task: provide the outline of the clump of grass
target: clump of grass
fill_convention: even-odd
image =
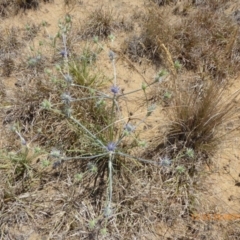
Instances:
[[[206,7],[195,9],[188,14],[180,21],[174,21],[167,18],[167,13],[160,9],[149,8],[147,19],[143,24],[142,32],[137,36],[135,35],[126,42],[124,51],[129,55],[131,59],[136,61],[140,58],[146,57],[158,65],[164,65],[164,57],[163,50],[159,43],[164,44],[169,51],[174,61],[178,60],[186,69],[196,72],[202,71],[209,75],[213,78],[220,81],[236,74],[239,68],[239,63],[236,51],[238,56],[238,43],[240,38],[240,34],[237,26],[235,22],[231,17],[226,15],[223,11],[215,11],[214,8]],[[215,21],[209,21],[212,17]]]
[[[15,5],[17,10],[18,8],[21,9],[21,8],[25,10],[28,9],[34,9],[36,10],[39,6],[39,0],[15,0]]]
[[[176,157],[179,153],[186,152],[191,148],[195,156],[191,159],[195,161],[208,160],[214,155],[226,135],[224,129],[229,122],[236,120],[237,116],[235,102],[239,97],[239,90],[230,96],[225,95],[228,84],[220,85],[212,80],[210,81],[204,80],[201,92],[197,91],[197,92],[190,87],[183,88],[179,87],[178,92],[174,92],[174,96],[173,105],[170,111],[170,122],[166,137],[165,143],[161,142],[157,147],[158,150],[162,148],[168,156]]]
[[[0,0],[0,17],[3,18],[8,17],[10,15],[11,9],[12,8],[14,3],[13,4],[13,0],[12,1],[10,0]]]
[[[82,54],[81,52],[80,56],[72,57],[69,61],[69,72],[71,76],[73,76],[75,82],[80,85],[88,87],[95,86],[95,87],[99,86],[103,86],[103,85],[106,80],[104,76],[98,71],[96,71],[95,74],[93,70],[92,72],[93,67],[97,60],[98,55],[102,50],[101,48],[97,47],[91,49],[89,45],[88,43],[83,49]]]
[[[239,129],[238,119],[240,114],[236,111],[236,103],[239,99],[240,95],[240,91],[238,90],[229,96],[228,93],[229,83],[221,84],[209,78],[200,78],[200,87],[194,79],[186,79],[186,75],[183,75],[185,79],[180,79],[180,73],[174,76],[174,86],[171,90],[172,94],[172,98],[168,108],[166,110],[169,121],[166,125],[165,129],[158,129],[162,132],[161,136],[156,136],[152,141],[152,146],[146,150],[144,157],[153,159],[159,162],[161,175],[161,182],[167,196],[163,201],[165,203],[174,204],[175,208],[175,213],[180,212],[185,216],[191,216],[193,212],[197,210],[198,195],[195,188],[202,187],[198,185],[205,173],[205,166],[213,163],[212,158],[222,145],[235,130]],[[165,208],[162,210],[163,218],[175,215]],[[234,126],[231,129],[226,131],[226,127],[230,124]],[[177,198],[179,201],[172,200]]]
[[[37,147],[31,147],[31,142],[34,141],[34,137],[31,141],[27,141],[22,134],[21,129],[18,124],[12,125],[10,130],[16,136],[12,142],[12,149],[0,149],[0,170],[4,177],[2,180],[2,186],[4,186],[3,198],[2,199],[5,204],[9,201],[16,201],[16,197],[20,194],[31,191],[33,187],[33,179],[37,180],[35,173],[37,172],[33,166],[39,161],[41,157],[47,156],[45,152],[41,148]],[[46,162],[47,160],[42,161]],[[16,145],[14,144],[16,141]]]
[[[31,123],[35,121],[35,118],[39,108],[39,101],[40,101],[48,96],[49,96],[50,92],[51,89],[41,84],[36,85],[38,86],[25,86],[21,89],[19,90],[17,94],[16,93],[17,102],[15,102],[16,106],[8,109],[4,120],[4,124],[15,122],[21,122],[22,126],[27,126],[31,125]]]
[[[200,65],[203,67],[205,72],[209,73],[214,78],[219,80],[224,79],[230,74],[231,75],[237,70],[239,63],[232,59],[233,50],[236,45],[236,40],[239,39],[239,33],[236,26],[230,18],[218,12],[214,12],[207,9],[200,9],[193,15],[189,16],[189,18],[184,21],[182,25],[177,28],[175,36],[179,40],[179,44],[177,45],[177,51],[179,54],[179,59],[188,70],[198,70]],[[214,21],[209,21],[209,16],[214,17]]]
[[[84,36],[89,37],[100,36],[98,37],[104,38],[108,37],[113,31],[116,26],[115,23],[114,14],[112,9],[106,9],[102,7],[95,11],[89,16],[87,25],[85,27],[84,25],[85,30],[84,32]]]
[[[165,43],[168,47],[170,43],[174,45],[174,32],[173,28],[169,24],[167,18],[167,13],[160,9],[156,9],[150,8],[149,7],[146,21],[143,24],[142,31],[139,36],[134,35],[134,36],[125,42],[124,52],[126,52],[132,60],[137,61],[139,57],[142,58],[146,57],[151,60],[158,65],[164,62],[162,54],[162,50],[159,45],[159,39],[164,45]]]
[[[21,40],[21,36],[19,36],[19,28],[13,27],[10,28],[0,29],[1,31],[2,37],[0,40],[1,52],[4,53],[10,53],[15,51],[19,49],[23,44]]]
[[[85,25],[80,29],[80,36],[83,38],[91,38],[97,36],[100,38],[106,38],[112,34],[113,34],[116,29],[123,28],[127,30],[133,29],[132,28],[132,24],[131,24],[127,22],[123,19],[120,20],[120,19],[116,14],[111,8],[100,7],[100,8],[90,14]]]
[[[19,13],[20,9],[24,11],[28,9],[32,9],[37,10],[39,7],[39,5],[42,0],[0,0],[0,16],[1,18],[5,18],[11,16],[11,15]],[[51,1],[49,0],[43,0],[44,3],[49,2]]]
[[[16,177],[17,178],[21,177],[24,175],[25,171],[29,170],[30,161],[29,160],[29,149],[27,145],[27,142],[20,132],[20,131],[16,124],[15,126],[12,127],[12,130],[17,137],[17,139],[18,137],[22,146],[23,146],[21,150],[15,153],[13,153],[13,152],[8,155],[8,154],[5,156],[9,157],[10,163],[9,162],[10,167],[9,167],[10,169],[12,165],[14,168],[14,174]],[[3,153],[2,158],[4,155]]]
[[[91,85],[99,83],[100,86],[103,82],[99,79],[102,77],[97,74],[92,73],[88,64],[84,61],[77,61],[72,60],[70,63],[69,68],[69,70],[72,76],[74,76],[76,83],[85,86],[91,86]],[[104,77],[103,78],[104,80]]]

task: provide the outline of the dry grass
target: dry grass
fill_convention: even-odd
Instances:
[[[106,8],[102,6],[95,11],[91,13],[86,22],[81,28],[79,32],[80,35],[83,39],[95,37],[106,38],[114,34],[114,33],[117,29],[132,30],[132,23],[128,22],[126,19],[122,18],[112,9],[110,7]]]
[[[236,91],[233,95],[228,96],[229,83],[219,84],[208,78],[187,79],[185,74],[183,79],[178,77],[176,82],[177,86],[173,87],[168,86],[172,94],[172,99],[168,110],[169,122],[164,142],[160,138],[153,141],[157,144],[156,152],[162,156],[166,155],[175,158],[181,154],[185,155],[187,149],[192,149],[195,155],[194,159],[197,161],[207,160],[211,159],[226,136],[225,129],[227,125],[237,121],[238,117],[238,111],[236,111],[236,103],[239,98],[239,91]],[[235,130],[239,127],[237,124]]]
[[[240,36],[239,27],[233,19],[233,18],[222,11],[216,10],[224,3],[217,2],[195,9],[191,8],[191,5],[187,5],[188,9],[191,9],[186,16],[180,20],[171,20],[167,18],[170,14],[170,10],[166,11],[161,9],[155,9],[150,6],[147,19],[144,23],[139,36],[135,35],[126,42],[126,46],[124,50],[134,61],[140,58],[146,57],[152,60],[153,62],[164,66],[165,60],[161,48],[159,48],[158,39],[169,49],[174,61],[179,60],[187,70],[192,70],[196,72],[200,71],[200,69],[219,81],[235,74],[239,68],[239,42]],[[172,8],[175,12],[174,7]]]
[[[14,69],[14,62],[12,58],[5,58],[3,59],[2,68],[2,76],[9,77]]]
[[[164,6],[171,3],[175,3],[178,1],[174,0],[150,0],[155,3],[159,6]]]
[[[85,159],[61,161],[49,154],[52,150],[60,150],[61,156],[75,157],[80,154],[89,157],[103,150],[86,135],[80,127],[69,119],[69,113],[64,102],[67,95],[82,101],[71,102],[71,114],[106,144],[111,137],[109,132],[102,129],[108,129],[113,120],[110,116],[109,104],[102,104],[100,91],[109,93],[108,79],[97,67],[104,58],[110,35],[119,33],[115,30],[122,29],[128,34],[133,25],[126,22],[127,17],[122,19],[110,8],[101,7],[92,12],[80,29],[80,40],[100,36],[96,45],[87,44],[78,51],[79,35],[75,30],[70,29],[66,41],[67,56],[59,52],[63,49],[61,37],[50,39],[44,53],[39,54],[41,47],[25,54],[23,47],[39,36],[45,36],[40,25],[33,24],[20,30],[14,28],[1,30],[0,40],[1,66],[0,92],[1,102],[1,134],[5,137],[0,157],[0,239],[29,239],[34,232],[36,239],[217,239],[220,233],[227,239],[239,239],[239,223],[195,221],[192,217],[195,213],[209,211],[208,206],[202,205],[202,193],[206,192],[205,179],[210,173],[206,169],[205,162],[211,166],[211,159],[223,141],[229,123],[235,125],[229,133],[237,128],[238,111],[236,104],[239,95],[238,91],[231,95],[227,92],[231,85],[229,78],[239,72],[239,26],[221,11],[227,7],[227,1],[193,1],[187,5],[184,11],[173,11],[175,1],[153,1],[161,7],[154,9],[147,9],[147,17],[135,19],[140,27],[140,33],[128,41],[125,50],[132,60],[137,61],[141,58],[151,60],[163,69],[168,69],[168,75],[150,92],[146,91],[146,99],[159,105],[165,104],[163,108],[169,118],[167,123],[159,127],[164,136],[151,137],[151,143],[144,152],[138,145],[138,137],[143,129],[148,129],[147,124],[134,135],[135,139],[131,142],[127,140],[119,146],[119,151],[134,153],[139,157],[151,159],[155,164],[141,163],[135,159],[119,156],[113,161],[114,171],[111,214],[106,212],[107,190],[109,182],[108,155],[94,158],[90,161]],[[10,76],[17,77],[20,83],[14,94],[14,98],[9,99],[5,91],[4,81],[8,81]],[[4,17],[10,17],[13,5],[3,0],[0,3],[0,14]],[[18,7],[25,10],[38,7],[41,1],[19,1]],[[136,66],[119,51],[117,64]],[[27,145],[21,146],[19,137],[10,127],[17,124],[21,135],[27,141]],[[113,135],[118,136],[123,125],[114,122]],[[140,66],[131,69],[148,82]],[[51,101],[52,108],[48,110],[42,106],[44,101]],[[69,73],[74,83],[83,86],[79,88],[70,86],[71,79],[66,79]],[[130,103],[127,95],[120,104],[121,108]],[[77,7],[76,1],[63,1],[63,4]],[[177,21],[169,21],[168,14],[175,14]],[[127,121],[132,124],[135,120],[134,113]],[[136,103],[140,104],[141,97],[139,93]],[[113,42],[114,47],[118,45],[121,41]],[[66,15],[67,20],[72,16]]]
[[[150,59],[155,63],[159,65],[165,62],[161,53],[162,49],[160,48],[158,42],[160,38],[162,43],[168,45],[173,43],[173,31],[172,27],[168,23],[166,17],[168,13],[161,10],[157,10],[152,8],[148,9],[147,20],[143,24],[142,31],[139,37],[134,35],[131,39],[126,41],[123,51],[127,53],[133,61],[138,61],[138,57],[142,58],[144,57]]]
[[[8,54],[13,52],[19,49],[23,44],[22,40],[21,39],[21,34],[19,34],[20,30],[21,29],[14,27],[10,27],[12,28],[8,28],[0,29],[1,31],[1,35],[2,35],[0,39],[1,53],[3,53]]]
[[[220,80],[224,79],[238,70],[239,64],[237,60],[232,57],[234,52],[233,49],[237,47],[236,44],[239,38],[239,30],[235,23],[226,15],[206,9],[200,9],[193,15],[188,18],[176,31],[176,37],[179,41],[177,45],[177,50],[179,55],[178,58],[184,65],[187,69],[197,71],[201,66],[204,72],[211,74],[213,78],[222,81]],[[209,21],[209,17],[214,18],[214,21]]]
[[[28,9],[34,9],[36,10],[39,6],[39,0],[15,0],[15,3],[16,7],[21,9],[21,8],[25,10]]]
[[[50,0],[0,0],[0,18],[5,18],[10,17],[14,15],[19,13],[21,10],[25,11],[29,9],[32,9],[37,10],[39,7],[41,2],[42,2],[46,3],[52,1]]]
[[[7,0],[1,0],[0,3],[0,16],[1,18],[5,18],[5,17],[9,16],[9,15],[11,11],[12,6],[13,8],[13,1]]]

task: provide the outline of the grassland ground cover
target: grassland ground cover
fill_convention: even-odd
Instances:
[[[159,1],[152,0],[124,1],[104,0],[100,1],[68,0],[41,1],[37,0],[0,0],[0,97],[1,101],[0,154],[0,239],[232,239],[239,239],[240,231],[240,182],[239,139],[240,48],[239,1],[214,0],[210,1]]]

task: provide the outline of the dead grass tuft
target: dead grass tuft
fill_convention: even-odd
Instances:
[[[0,18],[4,18],[9,16],[14,5],[13,0],[12,1],[10,0],[0,0]]]
[[[188,70],[192,70],[197,71],[201,67],[215,79],[219,80],[224,79],[235,72],[239,68],[239,63],[232,58],[233,52],[232,50],[236,47],[236,41],[240,36],[239,30],[230,18],[223,14],[205,9],[204,10],[200,9],[193,16],[193,14],[187,19],[180,26],[176,28],[176,32],[175,36],[179,43],[176,46],[178,54],[178,58]],[[214,19],[214,21],[209,21],[210,17]]]
[[[25,9],[23,10],[30,9],[34,9],[34,10],[38,9],[39,5],[39,0],[15,0],[15,3],[16,11],[20,11],[17,9]]]
[[[33,9],[36,10],[38,9],[41,2],[42,2],[46,3],[52,1],[50,0],[0,0],[0,18],[6,18],[19,13],[21,10],[25,11],[29,9]]]
[[[102,7],[100,8],[89,16],[87,25],[83,27],[85,28],[85,30],[83,35],[87,37],[92,37],[96,36],[103,37],[108,37],[113,31],[116,26],[115,23],[114,14],[112,9],[106,9]]]
[[[83,38],[91,38],[97,36],[101,38],[105,38],[113,34],[116,29],[119,29],[132,30],[133,26],[130,22],[127,22],[124,18],[120,18],[114,11],[114,10],[110,8],[106,8],[102,6],[98,9],[92,13],[91,13],[86,22],[85,25],[81,27],[80,32],[80,36]]]
[[[128,54],[132,60],[138,61],[138,58],[146,57],[151,60],[156,64],[164,66],[165,57],[159,44],[158,39],[169,51],[174,61],[178,59],[182,65],[188,70],[196,72],[203,71],[211,75],[212,78],[220,81],[236,74],[239,68],[239,44],[240,35],[239,28],[231,16],[226,15],[223,11],[216,11],[214,7],[208,7],[193,9],[182,19],[178,21],[168,20],[167,12],[160,9],[153,9],[152,6],[149,10],[147,19],[143,24],[141,32],[139,36],[135,35],[125,42],[124,52]]]
[[[147,20],[143,24],[142,31],[139,37],[135,35],[130,39],[126,41],[123,51],[129,55],[132,60],[138,61],[139,56],[141,58],[146,57],[151,60],[155,63],[159,65],[165,63],[162,54],[162,50],[159,46],[159,40],[168,47],[170,43],[171,44],[175,42],[173,42],[174,33],[172,28],[167,21],[167,15],[166,11],[158,10],[151,8],[149,8]]]
[[[3,37],[0,40],[1,52],[3,53],[7,53],[12,52],[15,50],[19,49],[23,44],[20,37],[19,38],[19,33],[20,29],[13,27],[9,28],[1,29],[1,33]]]
[[[227,134],[224,130],[227,125],[238,118],[238,114],[236,111],[236,101],[239,97],[239,91],[236,91],[232,96],[226,96],[226,93],[229,86],[226,84],[220,85],[212,80],[202,79],[201,85],[196,88],[196,84],[193,83],[183,86],[178,85],[176,93],[174,90],[173,99],[173,104],[169,110],[170,118],[170,123],[166,134],[166,138],[164,142],[161,141],[156,148],[157,153],[165,149],[161,154],[176,158],[180,155],[186,156],[186,152],[190,149],[192,149],[194,153],[194,161],[209,160],[214,154]],[[184,81],[180,83],[184,85]]]

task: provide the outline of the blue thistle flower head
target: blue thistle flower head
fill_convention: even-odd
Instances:
[[[116,144],[117,143],[111,142],[107,144],[106,149],[110,152],[114,152],[116,148]]]
[[[68,56],[68,52],[64,50],[61,50],[60,53],[61,56],[64,57]]]
[[[115,86],[112,86],[111,89],[111,91],[114,95],[119,93],[119,89],[120,91],[119,87]]]

